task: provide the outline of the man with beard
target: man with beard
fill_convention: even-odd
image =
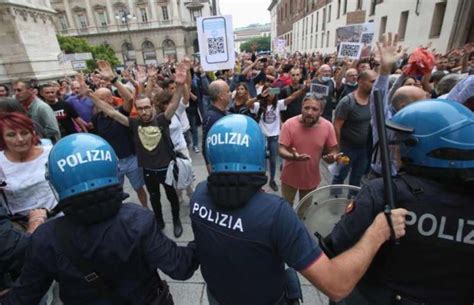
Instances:
[[[333,125],[327,120],[321,117],[324,110],[324,106],[325,102],[323,98],[313,95],[304,97],[302,108],[302,114],[286,121],[282,127],[279,140],[279,155],[285,160],[281,176],[282,186],[282,194],[292,205],[295,198],[296,193],[299,192],[299,199],[303,198],[307,194],[318,187],[321,179],[319,169],[319,163],[322,155],[326,162],[334,162],[338,152],[337,141]]]
[[[187,70],[185,64],[181,64],[176,67],[175,82],[177,86],[170,103],[165,112],[158,114],[157,113],[149,98],[140,99],[135,101],[135,106],[138,113],[138,118],[132,118],[128,117],[116,110],[113,106],[102,100],[95,94],[90,94],[97,108],[102,111],[108,116],[130,129],[132,136],[138,161],[138,166],[143,168],[146,187],[150,193],[150,200],[160,229],[163,229],[165,225],[163,218],[160,196],[160,192],[159,185],[162,184],[165,189],[166,195],[171,204],[175,237],[180,237],[183,231],[179,214],[180,207],[176,191],[173,187],[165,183],[167,169],[170,162],[174,157],[172,150],[169,127],[171,120],[177,109],[178,105],[183,93]]]
[[[370,130],[370,125],[371,115],[369,103],[369,99],[373,84],[377,77],[377,73],[371,70],[366,70],[360,74],[357,80],[359,85],[357,89],[343,98],[338,104],[335,113],[335,117],[334,126],[338,143],[339,143],[339,150],[350,158],[350,163],[342,168],[338,174],[333,177],[332,184],[343,184],[345,179],[351,170],[349,184],[359,186],[362,177],[368,169],[369,155],[371,147],[369,137],[371,137]]]

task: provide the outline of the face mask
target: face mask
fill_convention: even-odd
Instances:
[[[352,83],[350,82],[346,82],[346,86],[347,85],[351,87],[353,87],[357,86],[357,82]]]
[[[324,82],[330,81],[331,79],[332,78],[328,76],[325,76],[321,77],[321,80]]]

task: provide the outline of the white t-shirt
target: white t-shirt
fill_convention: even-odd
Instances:
[[[43,153],[35,159],[27,162],[11,162],[5,156],[4,151],[0,152],[0,164],[5,175],[7,185],[4,190],[8,203],[8,207],[13,214],[20,214],[27,215],[30,209],[45,208],[49,210],[55,207],[57,203],[56,199],[45,177],[45,164],[47,163],[49,152],[53,146],[41,146],[43,149]]]
[[[170,131],[170,135],[174,148],[175,151],[180,150],[187,148],[187,145],[185,139],[183,135],[183,125],[181,119],[180,113],[184,113],[184,114],[187,120],[187,118],[185,109],[189,106],[184,104],[180,101],[178,108],[172,118],[169,127]],[[189,121],[187,121],[188,125],[189,125]]]
[[[282,100],[278,100],[275,108],[273,108],[273,105],[268,105],[265,113],[260,118],[259,124],[261,129],[263,133],[266,137],[277,136],[280,134],[281,119],[280,115],[280,111],[283,111],[287,109],[283,99]],[[260,102],[255,102],[252,111],[253,113],[258,114],[260,107]]]
[[[183,133],[189,130],[190,128],[190,124],[189,120],[187,116],[186,109],[187,108],[189,107],[189,102],[187,105],[183,103],[183,98],[181,98],[176,113],[179,117],[180,123],[182,127],[182,131]]]

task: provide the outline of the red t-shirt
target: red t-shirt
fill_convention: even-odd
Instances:
[[[319,164],[324,149],[333,147],[338,144],[334,128],[332,123],[322,117],[319,118],[319,122],[311,128],[306,127],[300,122],[301,116],[300,115],[287,120],[283,125],[280,134],[279,143],[290,148],[294,147],[299,154],[307,154],[311,156],[311,159],[304,161],[284,160],[283,169],[281,176],[281,181],[290,186],[299,189],[307,190],[316,188],[320,183],[320,177]]]

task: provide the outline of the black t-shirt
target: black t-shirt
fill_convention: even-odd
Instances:
[[[59,124],[61,135],[63,137],[77,132],[77,131],[73,122],[72,119],[77,119],[78,115],[74,108],[68,103],[64,101],[60,100],[53,105],[49,104],[53,110],[56,118]]]
[[[129,123],[134,143],[139,166],[148,169],[160,169],[168,166],[172,159],[171,142],[169,129],[170,121],[166,119],[163,113],[159,113],[151,122],[144,123],[136,118],[129,118]]]
[[[345,121],[341,129],[340,140],[341,147],[360,148],[368,147],[367,146],[369,142],[370,130],[371,113],[369,104],[365,105],[362,105],[356,102],[354,95],[351,93],[342,99],[338,104],[335,111],[335,115],[336,119],[341,119]]]
[[[337,97],[338,102],[339,101],[344,97],[348,95],[350,93],[356,90],[358,86],[357,84],[353,86],[350,86],[346,84],[343,84],[339,90],[338,89],[336,93]]]
[[[302,104],[302,102],[305,96],[303,94],[298,97],[298,98],[287,105],[287,109],[286,110],[281,112],[281,118],[282,122],[284,122],[289,119],[296,116],[301,114]],[[295,92],[301,89],[302,85],[300,85],[294,88],[291,86],[285,86],[281,91],[279,97],[279,99],[285,99]]]
[[[132,135],[130,129],[111,118],[106,116],[103,112],[99,112],[93,116],[91,120],[98,135],[104,138],[114,149],[119,159],[126,158],[135,153],[132,140]],[[118,109],[119,112],[126,116],[130,116],[121,105]]]

